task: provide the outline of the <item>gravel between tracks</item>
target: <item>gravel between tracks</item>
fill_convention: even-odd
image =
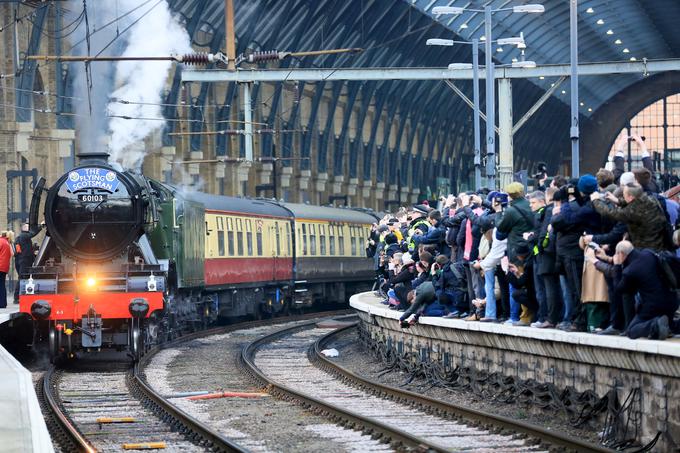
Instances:
[[[315,328],[307,330],[283,337],[258,349],[255,358],[256,365],[267,376],[281,384],[356,413],[395,427],[450,451],[464,451],[489,452],[493,451],[514,452],[541,451],[541,447],[528,442],[524,438],[506,434],[497,434],[484,429],[475,427],[463,421],[456,421],[424,412],[411,406],[373,395],[346,384],[328,373],[316,367],[309,362],[307,352],[310,346],[318,339],[334,329]]]
[[[227,398],[193,401],[183,398],[169,399],[173,404],[239,444],[253,451],[268,452],[322,451],[326,453],[345,452],[390,451],[389,447],[380,443],[361,433],[340,427],[293,404],[267,396],[254,399]],[[239,368],[238,359],[242,347],[259,337],[292,323],[274,326],[258,327],[190,341],[176,349],[163,350],[154,357],[145,370],[147,381],[153,388],[166,396],[182,392],[205,391],[226,391],[257,392],[262,390],[255,388]]]
[[[339,350],[339,357],[331,360],[355,373],[373,381],[425,395],[432,398],[515,419],[521,420],[594,443],[598,442],[597,435],[598,429],[594,426],[589,426],[581,429],[572,427],[566,418],[524,405],[514,404],[506,404],[484,400],[474,394],[461,391],[438,388],[433,388],[426,382],[421,379],[416,379],[408,385],[403,385],[407,380],[408,374],[397,371],[389,372],[380,376],[384,369],[384,365],[371,356],[362,346],[358,340],[358,332],[354,329],[350,329],[337,337],[335,341],[326,347]]]

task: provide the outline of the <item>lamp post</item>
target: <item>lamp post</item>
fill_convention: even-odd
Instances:
[[[578,96],[578,72],[577,68],[578,62],[578,53],[577,49],[578,45],[577,8],[577,0],[570,0],[570,45],[571,75],[570,79],[571,91],[571,125],[570,129],[571,147],[572,173],[572,178],[577,178],[580,176],[579,165],[579,116],[578,109],[579,105]]]
[[[518,6],[494,9],[489,5],[485,6],[484,10],[442,6],[433,8],[432,14],[461,14],[466,11],[484,13],[485,21],[485,55],[486,77],[486,141],[487,161],[486,165],[487,185],[490,190],[495,189],[496,183],[495,129],[495,91],[494,66],[492,56],[492,13],[500,11],[511,11],[517,13],[542,13],[545,9],[543,5],[537,4],[519,5]]]

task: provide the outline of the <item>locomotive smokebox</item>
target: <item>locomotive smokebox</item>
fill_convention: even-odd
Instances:
[[[72,257],[86,261],[97,261],[108,260],[120,255],[141,234],[144,218],[144,208],[142,198],[143,188],[128,173],[118,171],[103,161],[106,153],[89,153],[81,164],[62,176],[49,190],[45,205],[45,220],[50,236],[64,253]]]

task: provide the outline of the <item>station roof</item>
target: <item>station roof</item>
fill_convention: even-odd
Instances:
[[[569,63],[569,0],[407,0],[395,1],[373,0],[235,0],[237,53],[252,50],[282,50],[297,51],[352,47],[366,49],[360,54],[306,58],[290,64],[301,67],[442,67],[454,62],[471,62],[470,46],[437,47],[424,45],[427,38],[445,38],[469,41],[484,35],[484,13],[467,11],[457,16],[432,14],[432,8],[439,6],[457,6],[482,10],[487,3],[497,9],[532,3],[544,4],[545,12],[541,14],[514,13],[510,10],[493,13],[493,37],[512,37],[523,33],[527,47],[523,54],[514,46],[495,47],[494,56],[496,64],[510,64],[513,58],[532,60],[540,64]],[[680,57],[680,36],[674,29],[680,16],[680,3],[676,0],[581,0],[578,5],[579,23],[579,62],[621,61]],[[546,160],[554,166],[569,152],[569,85],[568,81],[560,86],[549,100],[515,137],[516,155],[525,169],[538,160]],[[458,123],[471,124],[471,110],[442,82],[402,82],[386,81],[380,83],[375,91],[398,103],[401,116],[424,123],[435,120],[432,115],[443,117],[454,115]],[[224,0],[169,0],[171,7],[194,26],[189,30],[195,45],[224,49]],[[580,79],[581,121],[582,125],[610,98],[643,78],[642,75],[586,76]],[[513,110],[517,121],[555,81],[547,78],[513,81]],[[467,135],[460,147],[470,151],[472,130],[467,127],[454,133]],[[472,98],[472,83],[459,80],[458,87]],[[562,155],[545,156],[545,149],[559,148]],[[479,59],[483,64],[483,48]]]

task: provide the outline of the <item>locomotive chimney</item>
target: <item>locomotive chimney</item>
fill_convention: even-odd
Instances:
[[[95,163],[104,164],[108,163],[109,154],[106,150],[108,149],[108,145],[109,137],[101,137],[98,141],[97,145],[95,150],[82,150],[78,152],[76,156],[80,165],[91,163]]]

